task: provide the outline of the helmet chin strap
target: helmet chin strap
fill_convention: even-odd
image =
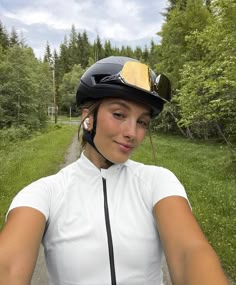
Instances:
[[[83,137],[97,152],[108,162],[112,164],[114,164],[110,161],[99,151],[94,143],[94,138],[96,134],[97,117],[97,114],[95,114],[94,117],[93,127],[91,131],[87,131],[87,130],[83,128]]]

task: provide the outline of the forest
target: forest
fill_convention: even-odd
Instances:
[[[172,102],[167,104],[162,115],[155,120],[152,126],[152,130],[184,135],[186,138],[219,141],[226,143],[231,149],[236,140],[236,25],[235,17],[236,13],[236,5],[235,0],[169,0],[164,16],[164,23],[157,33],[161,38],[161,43],[155,44],[152,39],[144,48],[138,46],[134,48],[123,46],[121,48],[113,47],[109,40],[102,42],[98,34],[95,41],[91,43],[86,31],[78,32],[79,28],[72,25],[70,34],[65,36],[57,50],[51,50],[49,39],[45,47],[45,53],[43,58],[36,58],[33,49],[26,44],[17,33],[14,26],[9,34],[4,26],[4,23],[0,22],[0,136],[7,132],[23,137],[46,126],[48,121],[48,108],[57,106],[57,115],[68,114],[71,109],[74,116],[78,116],[75,100],[75,93],[81,76],[88,67],[97,60],[112,55],[121,55],[133,57],[149,65],[157,74],[163,73],[171,79],[173,97]]]

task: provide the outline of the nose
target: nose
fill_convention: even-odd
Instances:
[[[131,140],[132,138],[132,140],[136,138],[137,133],[137,129],[136,122],[135,120],[127,120],[124,125],[123,132],[124,137],[125,137]]]

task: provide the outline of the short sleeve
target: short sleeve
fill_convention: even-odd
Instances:
[[[152,202],[153,206],[159,201],[164,198],[172,196],[179,196],[183,197],[188,200],[186,192],[183,186],[176,176],[169,170],[165,168],[161,167],[157,167],[156,169],[153,169],[152,174]]]
[[[46,220],[48,220],[50,209],[51,199],[51,195],[50,186],[46,183],[45,183],[44,179],[40,179],[40,180],[34,182],[24,188],[16,195],[11,204],[7,213],[7,216],[11,210],[18,207],[30,207],[35,209],[39,211],[45,216]]]

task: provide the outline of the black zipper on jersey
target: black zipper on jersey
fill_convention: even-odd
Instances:
[[[116,285],[116,276],[115,272],[114,255],[113,246],[111,230],[110,224],[109,213],[107,197],[107,193],[106,180],[105,178],[102,178],[103,184],[104,203],[104,207],[105,219],[107,235],[108,245],[109,255],[110,265],[111,281],[111,285]]]

